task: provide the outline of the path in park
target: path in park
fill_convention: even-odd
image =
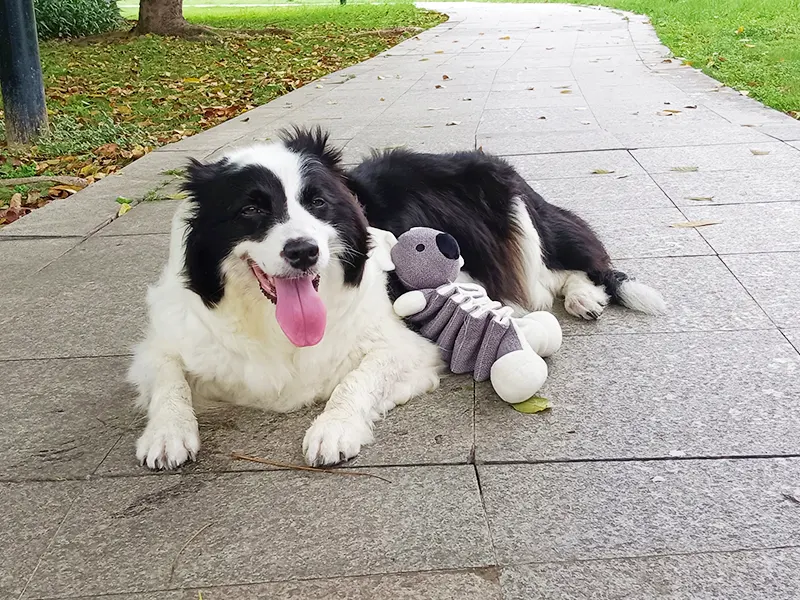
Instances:
[[[68,200],[54,202],[0,232],[0,367],[3,400],[0,404],[0,598],[70,598],[119,593],[112,598],[153,600],[262,598],[437,599],[729,598],[758,600],[798,598],[800,579],[800,124],[724,87],[668,56],[645,19],[608,10],[554,5],[436,4],[451,20],[381,55],[304,88],[202,134],[158,150]],[[140,337],[145,318],[143,295],[166,259],[168,223],[176,201],[145,201],[114,221],[117,195],[140,199],[160,186],[164,197],[178,185],[165,171],[273,133],[290,122],[328,125],[351,163],[373,146],[400,145],[435,151],[479,147],[508,157],[544,196],[587,217],[602,235],[619,267],[662,289],[672,309],[657,319],[611,308],[598,323],[579,323],[559,312],[567,336],[544,393],[554,406],[548,414],[520,415],[467,378],[449,378],[438,392],[399,408],[377,427],[376,441],[351,465],[383,479],[269,470],[229,459],[232,450],[299,464],[301,436],[315,411],[285,417],[232,409],[200,417],[203,448],[198,462],[180,474],[150,474],[136,464],[132,446],[142,423],[132,410],[133,393],[123,381],[132,345]],[[716,223],[702,228],[674,227],[705,220]]]

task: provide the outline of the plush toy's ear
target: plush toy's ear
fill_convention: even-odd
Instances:
[[[368,227],[368,231],[371,239],[371,248],[368,253],[368,257],[374,257],[381,269],[385,271],[392,271],[396,269],[391,257],[391,250],[397,243],[396,237],[389,231]]]

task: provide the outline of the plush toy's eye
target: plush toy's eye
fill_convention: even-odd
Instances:
[[[419,252],[423,252],[425,249],[425,245],[423,244],[419,244],[416,246],[416,250]]]

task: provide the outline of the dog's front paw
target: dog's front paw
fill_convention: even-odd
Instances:
[[[200,441],[197,420],[193,417],[188,419],[169,421],[158,421],[150,420],[143,433],[137,443],[136,454],[140,463],[152,469],[175,469],[189,460],[194,460],[200,448]]]
[[[318,416],[307,431],[303,441],[303,452],[307,464],[314,466],[335,464],[354,457],[360,452],[361,446],[371,443],[373,439],[372,431],[370,425],[360,418],[344,415],[338,415],[332,411],[322,413]]]

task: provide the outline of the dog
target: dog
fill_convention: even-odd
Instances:
[[[356,456],[363,445],[372,442],[372,424],[397,405],[437,387],[442,364],[438,348],[406,327],[394,313],[387,291],[385,271],[378,260],[368,259],[370,236],[364,214],[346,185],[338,152],[328,147],[323,133],[297,130],[286,134],[281,142],[238,150],[211,164],[190,163],[183,188],[189,194],[173,218],[168,261],[157,284],[148,290],[149,327],[143,342],[136,347],[128,378],[138,387],[140,407],[147,410],[148,422],[136,446],[138,460],[152,469],[173,469],[196,457],[201,444],[194,406],[220,400],[282,412],[292,411],[322,400],[326,407],[306,431],[302,446],[305,461],[311,465],[333,464]]]
[[[294,129],[283,133],[279,142],[235,150],[213,163],[190,162],[184,186],[188,196],[173,218],[168,261],[157,284],[147,291],[149,323],[145,338],[136,348],[128,379],[138,388],[138,406],[147,411],[148,422],[136,445],[138,461],[152,469],[173,469],[196,457],[201,442],[194,407],[219,400],[286,413],[324,400],[325,408],[307,430],[302,443],[303,458],[310,465],[330,465],[352,458],[373,440],[372,425],[394,407],[437,387],[443,366],[438,348],[411,330],[393,311],[394,285],[379,252],[390,238],[418,225],[445,230],[458,240],[465,262],[461,278],[483,284],[490,296],[512,304],[521,312],[549,309],[555,296],[563,295],[568,313],[587,319],[597,318],[610,300],[650,313],[664,309],[659,293],[612,269],[608,255],[590,227],[575,215],[547,203],[504,161],[478,152],[432,155],[397,150],[375,154],[347,173],[341,165],[341,152],[331,147],[323,130]]]
[[[572,212],[548,203],[504,160],[478,150],[445,154],[425,154],[399,149],[374,153],[348,173],[348,185],[361,203],[370,225],[398,236],[413,227],[422,226],[445,231],[455,237],[462,250],[464,264],[460,280],[481,283],[489,296],[515,308],[517,317],[532,311],[551,310],[556,297],[563,298],[566,311],[573,316],[588,320],[598,319],[610,301],[649,314],[662,314],[667,306],[657,291],[614,269],[607,251],[589,224]]]

